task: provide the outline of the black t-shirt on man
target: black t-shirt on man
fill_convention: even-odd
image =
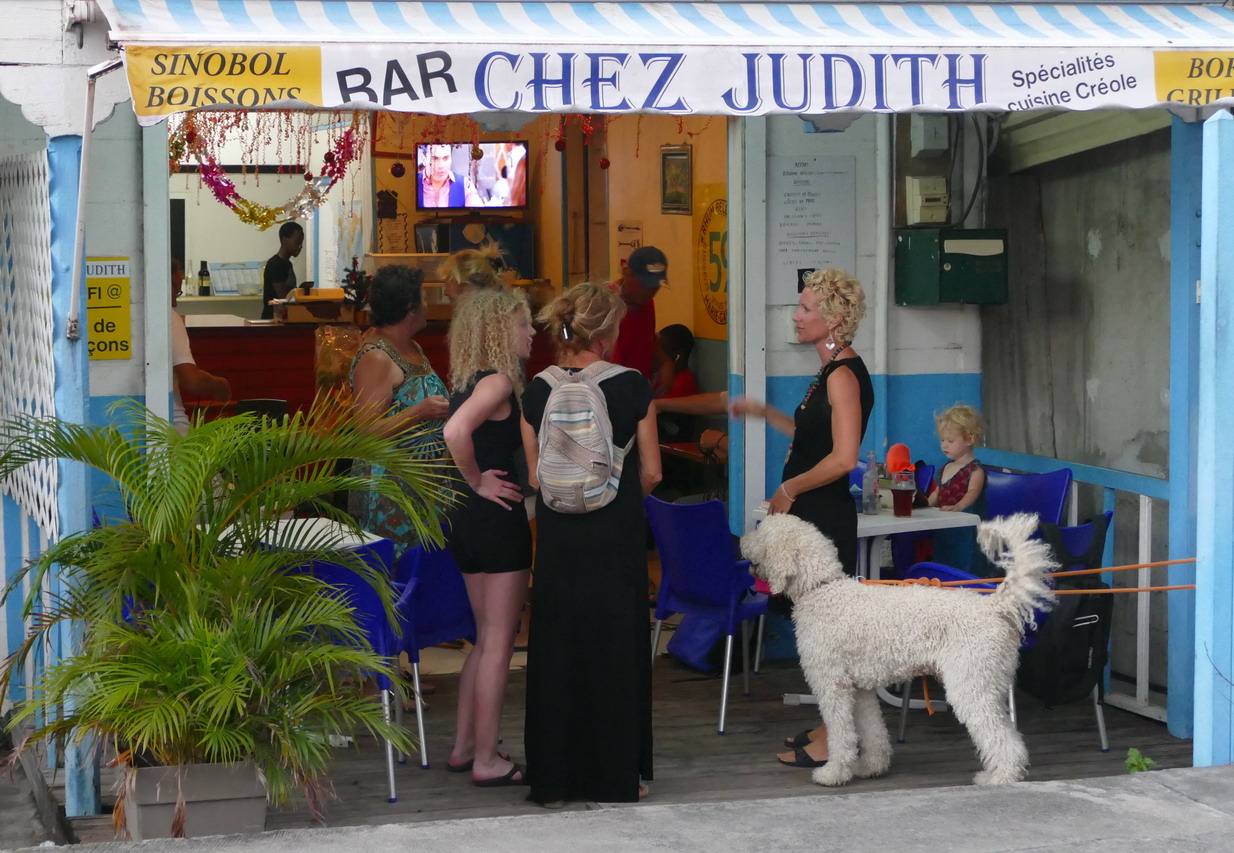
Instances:
[[[263,277],[263,304],[262,319],[273,319],[273,306],[268,304],[271,299],[280,298],[280,294],[273,288],[275,283],[286,284],[288,292],[296,287],[296,277],[291,261],[276,254],[269,259],[265,265]]]

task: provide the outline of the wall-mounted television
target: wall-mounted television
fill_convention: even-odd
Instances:
[[[472,158],[472,143],[421,143],[416,145],[416,204],[418,209],[491,210],[515,210],[527,207],[528,141],[478,142],[482,156],[477,159]]]

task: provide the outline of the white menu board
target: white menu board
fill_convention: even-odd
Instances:
[[[768,156],[767,244],[769,305],[795,304],[798,300],[803,276],[817,268],[841,268],[855,275],[856,241],[855,157],[850,156]]]

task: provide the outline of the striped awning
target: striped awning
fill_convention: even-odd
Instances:
[[[1199,106],[1234,100],[1234,10],[1216,5],[863,4],[748,3],[406,2],[395,0],[98,0],[125,55],[137,113],[151,121],[170,112],[222,103],[256,106],[289,101],[319,106],[347,105],[441,114],[483,111],[697,113],[743,115],[792,112],[1139,107],[1179,102]]]

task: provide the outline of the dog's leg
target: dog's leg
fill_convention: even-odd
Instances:
[[[869,778],[883,775],[888,771],[891,761],[892,747],[887,727],[875,691],[869,690],[858,690],[855,699],[855,726],[859,743],[859,757],[853,774],[859,778]]]
[[[830,678],[818,694],[823,719],[827,726],[829,759],[827,765],[815,769],[812,774],[813,782],[825,786],[843,786],[853,779],[858,751],[858,737],[854,720],[855,691],[851,685]]]
[[[967,679],[942,673],[948,687],[947,694],[958,720],[965,725],[976,748],[984,769],[975,775],[974,783],[980,785],[999,785],[1020,781],[1025,778],[1028,765],[1028,753],[1022,737],[1011,722],[1005,698],[1010,676],[974,682],[971,675]]]

